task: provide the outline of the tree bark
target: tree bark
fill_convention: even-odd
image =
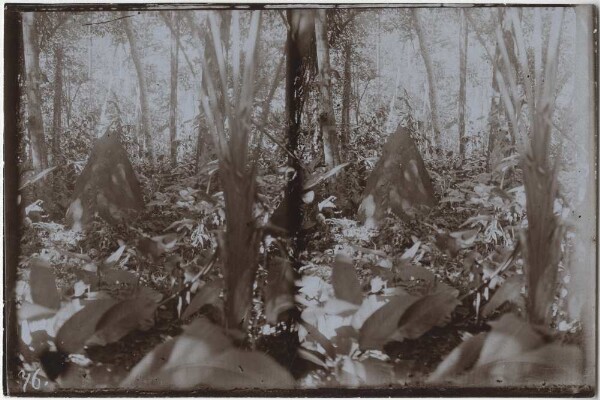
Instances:
[[[426,41],[422,29],[417,10],[413,8],[411,9],[413,26],[416,32],[422,56],[426,71],[428,83],[428,92],[432,124],[435,144],[439,147],[440,145],[440,133],[439,122],[437,113],[438,111],[436,90],[435,87],[436,86],[432,63]]]
[[[58,44],[55,49],[55,67],[54,90],[53,117],[52,157],[54,165],[58,165],[58,158],[60,151],[60,145],[62,130],[62,112],[63,90],[63,81],[62,77],[63,71],[63,48]]]
[[[466,104],[466,78],[468,55],[468,24],[466,18],[464,9],[460,9],[460,29],[459,58],[460,70],[459,101],[459,153],[462,158],[465,154],[466,140],[465,102]]]
[[[170,111],[169,115],[170,147],[171,164],[174,168],[177,163],[177,150],[178,145],[177,136],[177,114],[178,100],[177,96],[178,86],[178,65],[179,47],[177,43],[179,34],[180,27],[179,20],[176,16],[175,12],[171,11],[171,19],[175,32],[171,32],[171,70],[170,93]]]
[[[287,123],[287,134],[288,166],[292,168],[294,172],[293,178],[288,180],[284,198],[286,203],[287,229],[293,239],[296,252],[301,252],[304,248],[304,241],[302,236],[298,235],[303,221],[302,206],[302,200],[303,171],[297,153],[301,121],[307,89],[306,82],[310,66],[310,60],[312,51],[311,44],[314,37],[314,16],[313,11],[295,10],[286,10],[289,27],[286,40],[286,75],[285,108]],[[295,155],[293,158],[290,153]]]
[[[315,31],[317,55],[317,59],[319,74],[319,89],[320,95],[319,110],[319,123],[322,134],[323,142],[323,151],[326,165],[330,169],[339,164],[339,143],[336,130],[336,123],[333,105],[330,70],[329,45],[327,35],[327,15],[325,9],[320,9],[316,11],[315,26]]]
[[[147,85],[146,78],[142,61],[130,20],[130,18],[123,18],[122,21],[125,32],[129,42],[132,59],[135,67],[138,80],[141,117],[141,128],[144,139],[145,155],[152,166],[154,163],[154,152],[153,139],[151,130],[149,105],[147,95]]]
[[[352,76],[351,72],[352,52],[352,41],[346,38],[343,48],[344,67],[343,78],[342,103],[342,133],[340,138],[341,140],[341,149],[344,153],[349,142],[350,134],[350,105],[352,93]]]
[[[487,152],[488,160],[488,172],[491,167],[489,156],[492,154],[498,136],[500,120],[499,121],[500,112],[502,104],[499,92],[499,88],[497,79],[498,67],[500,60],[500,54],[499,47],[497,44],[496,46],[493,63],[492,78],[492,97],[488,121],[489,128]]]
[[[26,89],[28,108],[28,113],[27,124],[29,133],[31,148],[32,165],[35,172],[40,172],[48,166],[47,152],[41,106],[41,90],[40,86],[41,74],[39,63],[39,41],[37,29],[35,23],[36,19],[34,13],[30,12],[24,12],[22,16],[25,70],[26,80]]]

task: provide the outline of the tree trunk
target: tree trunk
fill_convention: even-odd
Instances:
[[[411,9],[413,26],[417,35],[422,56],[426,71],[428,83],[428,92],[430,108],[435,145],[440,147],[440,131],[437,113],[438,109],[437,104],[437,98],[435,86],[436,85],[433,71],[433,67],[429,52],[421,26],[417,10],[413,8]]]
[[[502,104],[499,92],[499,88],[497,80],[498,64],[500,61],[500,52],[499,47],[497,44],[496,47],[493,63],[492,78],[492,97],[488,121],[489,128],[487,152],[488,160],[488,172],[492,166],[489,158],[494,148],[498,134],[500,121],[499,119],[501,106]]]
[[[344,67],[343,76],[342,105],[342,133],[340,138],[341,140],[341,149],[344,153],[349,142],[350,134],[350,104],[352,93],[352,77],[351,73],[352,51],[352,41],[346,38],[343,48]]]
[[[304,240],[299,234],[303,218],[301,205],[303,179],[302,168],[297,153],[300,131],[301,120],[307,88],[305,75],[307,75],[312,51],[310,44],[314,33],[314,16],[313,11],[287,10],[287,19],[289,26],[286,41],[286,76],[285,107],[287,123],[287,136],[288,166],[294,170],[294,177],[288,181],[285,194],[287,221],[287,229],[293,238],[297,253],[304,249]],[[294,158],[289,153],[294,154]]]
[[[48,166],[47,154],[41,106],[41,90],[40,86],[41,74],[39,63],[39,40],[37,30],[35,24],[36,19],[34,12],[24,12],[22,18],[25,68],[28,111],[27,124],[29,133],[31,148],[32,165],[35,172],[40,172]]]
[[[466,78],[468,54],[468,26],[464,9],[460,9],[460,29],[459,58],[460,70],[459,103],[459,153],[462,158],[465,155],[466,139],[465,105],[466,101]]]
[[[62,132],[62,111],[63,89],[63,81],[62,77],[63,69],[63,48],[58,44],[55,49],[55,68],[54,91],[53,116],[53,126],[52,149],[52,157],[54,165],[58,165],[58,158],[60,151],[60,140]]]
[[[170,148],[171,164],[174,168],[177,163],[177,150],[178,145],[177,136],[177,109],[178,71],[178,60],[179,48],[177,43],[180,29],[179,18],[177,18],[175,12],[171,11],[171,19],[175,32],[172,32],[171,49],[171,66],[170,99],[169,127],[170,129]]]
[[[149,105],[147,95],[147,87],[146,78],[143,65],[131,23],[129,18],[123,18],[122,21],[125,32],[129,42],[132,59],[135,67],[138,80],[141,117],[141,128],[144,139],[145,155],[152,166],[154,163],[154,159],[153,136],[152,138],[149,110]]]
[[[325,9],[320,9],[316,11],[315,28],[317,55],[317,60],[319,72],[319,89],[320,95],[319,110],[319,123],[322,134],[323,142],[323,150],[326,165],[330,169],[339,164],[339,147],[336,129],[336,124],[332,97],[329,52],[329,46],[327,34],[327,15]]]

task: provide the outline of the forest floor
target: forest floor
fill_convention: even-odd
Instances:
[[[377,229],[367,229],[358,222],[355,214],[343,215],[332,209],[327,218],[319,218],[306,232],[307,250],[299,255],[302,279],[296,282],[298,292],[295,298],[304,319],[313,318],[322,334],[334,343],[336,353],[328,362],[320,355],[326,343],[303,332],[289,332],[268,324],[262,314],[264,300],[257,289],[250,342],[245,346],[263,350],[292,371],[303,387],[365,384],[365,378],[356,379],[343,375],[352,359],[383,360],[385,372],[393,375],[395,384],[420,384],[455,347],[477,333],[488,330],[480,307],[490,296],[489,287],[481,287],[485,279],[503,280],[502,275],[494,277],[494,271],[508,259],[514,247],[514,232],[523,216],[524,202],[517,179],[493,181],[482,157],[460,162],[449,160],[428,165],[439,201],[427,217],[406,222],[390,214]],[[192,294],[181,290],[183,278],[195,275],[211,261],[216,242],[214,231],[223,225],[222,197],[205,195],[193,188],[193,175],[174,184],[168,174],[158,174],[151,180],[142,176],[142,184],[153,193],[144,212],[128,224],[114,227],[98,220],[83,234],[75,234],[57,222],[41,221],[25,223],[22,233],[22,255],[16,293],[21,304],[32,303],[27,265],[34,256],[43,258],[54,267],[59,294],[62,299],[88,299],[108,292],[114,299],[125,298],[135,287],[143,287],[160,300],[152,322],[142,328],[130,331],[119,339],[89,344],[80,358],[53,355],[44,344],[54,336],[61,324],[78,310],[59,311],[43,328],[30,326],[27,339],[22,337],[20,353],[27,370],[36,371],[41,358],[48,379],[60,374],[60,383],[48,381],[49,388],[82,388],[115,387],[142,358],[158,345],[180,334],[183,326],[202,314],[218,320],[218,313],[209,303],[189,316],[184,312]],[[452,291],[458,300],[450,318],[444,317],[413,339],[387,342],[377,350],[362,351],[358,349],[358,338],[349,333],[346,338],[340,333],[349,313],[345,310],[322,312],[331,302],[332,267],[339,252],[352,259],[365,299],[361,308],[372,301],[374,309],[388,295],[400,292],[418,296]],[[159,254],[142,246],[141,236],[166,235],[170,232],[178,233],[176,250]],[[204,283],[219,280],[219,262],[201,278]],[[299,333],[304,346],[309,343],[301,364],[297,362],[296,346]],[[521,273],[522,262],[518,259],[513,273]],[[266,272],[263,265],[259,270],[259,283]],[[503,305],[518,309],[521,304]],[[493,315],[493,310],[487,310],[486,317]],[[98,270],[104,271],[99,281]]]

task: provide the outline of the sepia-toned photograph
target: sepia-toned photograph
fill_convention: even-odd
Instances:
[[[4,314],[3,394],[11,396],[283,396],[290,397],[597,396],[598,9],[595,5],[417,4],[14,4],[4,7]]]

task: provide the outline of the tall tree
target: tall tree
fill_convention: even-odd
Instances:
[[[428,93],[432,124],[435,144],[439,147],[441,137],[439,125],[436,87],[435,79],[432,62],[430,57],[428,45],[426,41],[420,20],[418,11],[415,7],[411,9],[413,26],[416,32],[422,57],[426,70],[428,85]]]
[[[288,165],[294,172],[292,177],[288,182],[285,193],[286,209],[286,221],[288,230],[291,235],[295,235],[295,246],[298,251],[302,251],[304,244],[302,236],[297,234],[300,230],[303,218],[301,205],[302,201],[303,170],[297,152],[302,114],[308,90],[308,84],[313,62],[315,25],[314,16],[314,11],[287,9],[286,14],[286,20],[288,27],[286,42],[286,75],[285,104],[287,140]]]
[[[177,114],[178,100],[177,96],[178,84],[178,66],[179,48],[178,44],[180,29],[180,23],[175,11],[171,11],[170,16],[174,30],[171,33],[171,45],[170,54],[171,58],[170,85],[170,105],[169,120],[170,142],[170,147],[171,165],[174,167],[177,163],[177,149],[178,145],[177,134]]]
[[[322,134],[324,159],[327,167],[331,169],[340,163],[339,141],[337,136],[335,116],[333,106],[331,78],[331,70],[329,52],[329,46],[327,32],[327,14],[326,9],[317,9],[315,19],[315,32],[317,56],[317,62],[319,74],[319,90],[320,94],[319,111],[319,123]]]
[[[460,15],[459,58],[460,79],[459,90],[459,98],[458,102],[459,106],[459,153],[462,157],[465,155],[466,125],[465,117],[466,89],[467,63],[468,59],[468,25],[464,9],[459,10]]]
[[[60,145],[62,126],[62,113],[63,91],[63,49],[61,44],[57,44],[54,49],[55,63],[54,93],[53,112],[53,119],[52,154],[53,164],[57,166],[57,159],[61,149]]]
[[[343,78],[342,101],[342,110],[341,133],[342,152],[349,141],[350,133],[350,105],[352,94],[352,41],[350,38],[346,38],[343,45],[343,55],[344,63]]]
[[[129,42],[132,59],[135,67],[138,80],[140,107],[141,128],[144,139],[145,149],[146,156],[151,165],[154,164],[154,155],[153,138],[151,130],[149,105],[148,101],[146,77],[143,64],[137,42],[134,33],[130,19],[130,16],[123,13],[122,24]]]
[[[38,33],[36,23],[37,18],[36,13],[30,12],[24,12],[22,15],[23,35],[27,104],[27,125],[30,139],[32,164],[34,171],[39,172],[48,166],[47,151],[41,105],[41,90],[40,85],[42,75],[39,64],[39,55],[40,53]]]

